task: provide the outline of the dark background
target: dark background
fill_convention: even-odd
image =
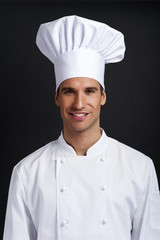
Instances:
[[[76,14],[88,18],[104,22],[122,32],[125,36],[126,48],[127,46],[125,59],[121,63],[110,64],[106,66],[106,82],[107,104],[102,108],[101,121],[101,125],[109,136],[114,138],[144,153],[153,159],[159,180],[160,180],[159,148],[160,148],[159,132],[160,114],[160,97],[159,93],[160,79],[160,63],[159,59],[160,51],[160,3],[157,1],[111,1],[73,1],[64,1],[18,1],[10,1],[0,2],[0,64],[1,76],[0,80],[1,98],[1,162],[0,187],[1,191],[0,200],[0,240],[2,237],[3,227],[9,183],[12,169],[14,165],[24,157],[42,146],[58,137],[62,128],[61,119],[59,115],[59,111],[54,102],[55,87],[53,66],[51,62],[41,54],[35,44],[36,33],[40,24],[44,22],[51,21],[66,15]]]

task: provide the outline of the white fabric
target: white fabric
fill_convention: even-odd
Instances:
[[[103,23],[76,16],[67,16],[48,23],[41,24],[37,34],[36,41],[37,45],[41,51],[50,61],[54,63],[56,79],[56,90],[61,82],[69,78],[80,77],[87,77],[92,78],[96,80],[104,87],[104,71],[105,63],[110,63],[117,62],[122,60],[124,56],[125,47],[123,34],[116,30]]]
[[[101,139],[87,151],[87,156],[77,156],[75,152],[71,146],[67,145],[62,136],[57,140],[46,145],[18,163],[14,168],[10,187],[6,217],[4,236],[3,240],[160,240],[160,198],[157,180],[155,170],[152,161],[148,157],[109,137],[103,132]]]

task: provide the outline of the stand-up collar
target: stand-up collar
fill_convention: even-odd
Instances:
[[[58,150],[57,148],[58,154],[58,155],[63,156],[61,157],[77,156],[76,152],[75,151],[72,146],[71,146],[65,141],[63,136],[63,132],[61,132],[61,134],[57,140],[57,144]],[[100,130],[102,130],[102,134],[100,139],[92,146],[89,148],[86,154],[86,156],[89,156],[101,153],[103,151],[103,147],[106,142],[108,139],[108,138],[103,129]]]

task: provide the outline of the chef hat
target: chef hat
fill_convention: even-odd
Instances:
[[[91,20],[77,16],[66,16],[54,21],[46,23],[40,25],[37,35],[36,39],[36,43],[42,53],[54,63],[55,72],[56,80],[56,90],[62,82],[67,79],[77,77],[88,77],[97,80],[102,86],[104,89],[104,76],[105,64],[110,63],[117,62],[122,60],[124,56],[125,47],[123,34],[116,30],[103,23]]]

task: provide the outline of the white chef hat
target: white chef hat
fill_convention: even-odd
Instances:
[[[103,23],[91,20],[77,16],[66,16],[54,21],[46,23],[40,25],[37,35],[36,39],[36,43],[42,53],[54,63],[55,72],[56,80],[56,90],[63,81],[70,78],[79,77],[87,77],[92,78],[98,81],[104,89],[104,76],[105,64],[110,63],[121,61],[123,59],[125,50],[124,37],[122,33],[114,29]]]

